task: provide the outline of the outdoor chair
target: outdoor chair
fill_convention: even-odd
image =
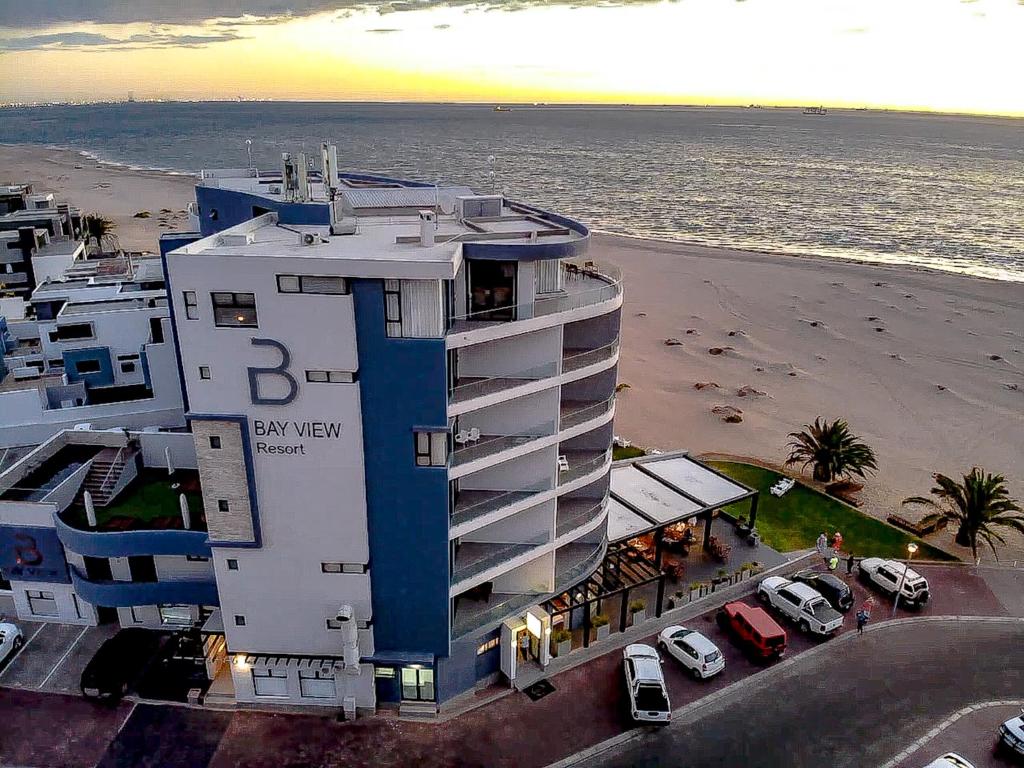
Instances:
[[[568,460],[566,455],[559,455],[557,461],[558,468],[560,472],[568,471],[570,468]]]

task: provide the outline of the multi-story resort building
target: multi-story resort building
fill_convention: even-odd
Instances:
[[[552,618],[546,604],[589,578],[605,561],[621,288],[615,271],[586,261],[589,231],[576,222],[497,195],[338,172],[333,150],[325,146],[322,174],[286,158],[282,172],[263,174],[251,169],[203,173],[192,209],[197,230],[161,238],[170,309],[164,340],[176,342],[190,436],[129,424],[129,431],[62,431],[0,475],[0,560],[23,618],[92,623],[116,616],[121,625],[192,626],[198,633],[214,699],[226,690],[238,703],[312,705],[367,709],[386,704],[427,712],[486,681],[548,664]],[[30,566],[9,556],[28,535],[41,562]],[[155,341],[145,341],[151,384]],[[58,327],[67,309],[53,313]]]

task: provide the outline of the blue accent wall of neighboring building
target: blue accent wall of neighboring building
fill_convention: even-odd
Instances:
[[[90,387],[97,386],[108,386],[114,384],[114,375],[109,348],[104,346],[64,351],[62,356],[64,363],[64,367],[69,383],[81,381]],[[81,365],[88,363],[88,370],[84,371],[80,370]],[[93,371],[93,363],[98,364],[99,370]]]
[[[34,581],[57,583],[65,583],[69,582],[68,568],[63,547],[54,528],[19,525],[0,525],[0,571],[7,580]]]
[[[196,200],[199,207],[200,230],[204,237],[250,220],[261,211],[273,211],[279,213],[279,223],[297,225],[328,225],[331,221],[327,203],[289,203],[258,195],[234,190],[196,186]]]
[[[202,235],[198,232],[173,232],[161,234],[159,240],[159,252],[162,257],[171,251],[183,247],[201,239]]]
[[[449,649],[449,525],[447,468],[415,466],[413,426],[447,427],[446,353],[444,339],[389,338],[385,333],[383,283],[378,280],[355,280],[352,289],[355,307],[366,482],[375,647],[380,651],[408,651],[447,656]]]
[[[89,580],[77,567],[71,566],[71,581],[77,594],[85,601],[97,606],[106,607],[123,607],[174,603],[194,605],[219,605],[219,595],[215,581],[183,580],[166,580],[147,582],[135,582],[111,580]]]
[[[142,555],[188,555],[210,557],[211,553],[207,532],[194,530],[178,530],[94,531],[81,530],[66,524],[55,512],[54,517],[57,535],[63,545],[71,552],[86,556],[99,557],[124,557]]]

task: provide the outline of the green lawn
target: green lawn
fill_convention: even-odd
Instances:
[[[646,455],[644,449],[635,446],[625,447],[615,445],[613,448],[613,459],[615,461],[640,457]]]
[[[165,470],[144,470],[125,490],[123,490],[108,507],[96,507],[97,524],[101,527],[112,518],[121,517],[129,517],[144,522],[163,517],[180,517],[179,495],[182,491],[178,489],[172,489]],[[202,493],[187,491],[185,493],[194,522],[203,509]],[[73,516],[73,524],[84,527],[86,523],[84,508],[68,509],[68,514]]]
[[[844,540],[843,549],[858,556],[906,557],[906,545],[911,541],[917,542],[921,548],[917,556],[921,559],[948,560],[956,558],[901,530],[869,516],[799,483],[781,499],[771,495],[768,489],[782,476],[776,472],[747,464],[709,460],[708,465],[760,492],[756,526],[766,544],[780,551],[791,551],[813,547],[820,533],[825,530],[830,537],[837,530],[841,531]],[[749,502],[745,501],[725,510],[735,515],[747,513]]]

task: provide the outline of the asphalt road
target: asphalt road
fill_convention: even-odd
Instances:
[[[648,731],[616,750],[586,761],[586,766],[645,768],[809,768],[873,768],[882,764],[960,708],[979,701],[1019,698],[1024,690],[1024,656],[1019,652],[1024,638],[1024,623],[936,621],[880,628],[836,643],[829,653],[816,653],[731,693],[664,728]]]

